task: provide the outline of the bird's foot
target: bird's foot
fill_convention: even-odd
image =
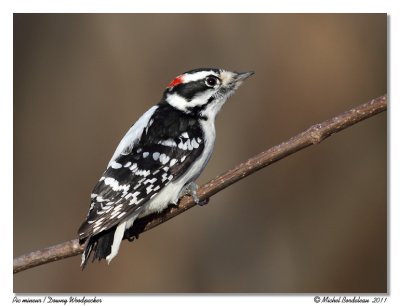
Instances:
[[[136,238],[136,240],[139,238],[139,234],[134,234],[134,235],[126,237],[126,238],[129,242],[133,242]]]
[[[192,182],[187,185],[184,188],[181,192],[180,196],[187,195],[191,195],[193,199],[193,200],[197,205],[202,206],[206,205],[209,201],[209,198],[208,198],[201,200],[199,198],[197,194],[198,187],[200,187],[194,182]]]

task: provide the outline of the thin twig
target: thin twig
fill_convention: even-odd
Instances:
[[[210,197],[234,183],[255,172],[279,160],[311,145],[319,143],[331,135],[359,122],[386,110],[387,108],[387,97],[384,95],[370,101],[323,122],[312,126],[303,132],[280,144],[251,158],[207,183],[198,189],[198,195],[200,199],[206,199]],[[44,264],[81,254],[84,250],[76,239],[36,251],[14,258],[13,271],[15,273]],[[180,200],[179,205],[171,207],[160,214],[149,216],[140,220],[131,231],[126,238],[134,237],[163,223],[196,205],[190,196],[185,196]]]

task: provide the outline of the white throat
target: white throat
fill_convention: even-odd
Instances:
[[[227,97],[222,97],[224,98],[217,98],[206,107],[201,113],[201,114],[203,117],[207,117],[211,122],[214,122],[217,115],[218,114],[225,103],[227,99]]]

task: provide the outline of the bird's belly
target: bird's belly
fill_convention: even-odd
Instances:
[[[147,203],[144,208],[139,217],[140,218],[155,212],[160,212],[166,208],[170,204],[176,204],[179,198],[180,192],[184,186],[184,183],[176,183],[172,182],[172,183],[165,186],[161,192]]]

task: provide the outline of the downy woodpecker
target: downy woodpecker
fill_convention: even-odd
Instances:
[[[106,259],[109,263],[117,254],[126,230],[134,226],[136,220],[152,213],[162,211],[170,204],[176,204],[183,193],[190,193],[197,204],[202,204],[196,194],[197,185],[194,183],[208,162],[213,150],[215,139],[215,118],[226,101],[252,72],[237,73],[219,69],[210,68],[191,70],[176,77],[164,91],[161,101],[143,114],[121,140],[105,171],[91,193],[91,203],[87,217],[78,230],[79,242],[85,246],[81,265],[83,269],[93,251],[93,259]]]

